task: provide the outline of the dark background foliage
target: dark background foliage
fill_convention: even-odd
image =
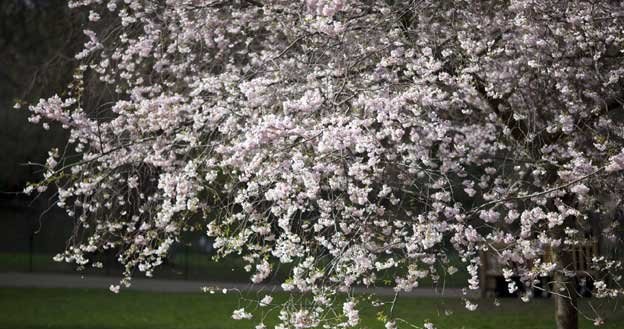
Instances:
[[[36,166],[24,165],[29,162],[40,163],[45,159],[48,150],[53,146],[63,146],[65,135],[57,126],[48,131],[44,131],[41,127],[28,123],[26,110],[13,110],[13,105],[17,102],[24,103],[24,107],[42,97],[47,97],[61,92],[71,77],[72,57],[80,43],[83,34],[76,29],[80,24],[80,17],[72,14],[64,0],[0,0],[0,191],[5,192],[21,191],[28,181],[34,181],[40,178]]]
[[[48,97],[61,92],[72,77],[73,66],[72,57],[80,45],[83,36],[79,28],[84,18],[71,12],[65,0],[2,0],[0,6],[0,251],[25,251],[34,238],[42,248],[61,250],[66,234],[71,227],[68,219],[58,209],[46,213],[50,205],[49,196],[44,194],[34,198],[20,194],[27,183],[41,179],[40,168],[34,164],[44,162],[50,147],[61,147],[65,145],[66,133],[56,126],[47,131],[28,122],[27,106],[42,97]],[[39,235],[35,234],[45,225],[47,233]],[[15,103],[23,104],[20,110],[12,109]]]

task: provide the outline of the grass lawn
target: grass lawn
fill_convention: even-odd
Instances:
[[[240,304],[238,295],[182,294],[174,294],[122,291],[119,295],[115,295],[105,290],[0,288],[0,328],[31,329],[53,328],[58,329],[116,329],[120,328],[147,329],[192,329],[196,328],[220,329],[252,328],[256,325],[254,321],[235,321],[230,318],[231,311]],[[399,316],[419,324],[428,319],[435,323],[438,328],[490,329],[537,329],[554,328],[552,300],[538,300],[527,304],[514,300],[502,300],[502,306],[496,307],[490,302],[483,301],[476,312],[470,312],[464,309],[460,300],[421,298],[400,300],[395,312]],[[620,306],[612,310],[604,328],[624,328],[624,309]],[[361,328],[384,328],[375,318],[376,309],[363,310]],[[582,321],[581,328],[594,328],[590,322]],[[445,315],[445,311],[452,311],[452,315]],[[273,323],[271,319],[264,323]]]
[[[55,255],[49,254],[39,254],[37,253],[33,254],[31,259],[29,254],[25,252],[0,252],[0,271],[29,271],[32,263],[33,270],[43,270],[53,272],[71,271],[71,267],[67,264],[54,262],[52,258]]]
[[[197,279],[204,280],[209,277],[211,281],[241,282],[249,282],[250,274],[243,270],[243,261],[238,258],[227,258],[218,262],[212,261],[210,255],[195,253],[180,253],[170,258],[168,263],[158,268],[155,276],[164,279]],[[24,252],[0,252],[0,271],[7,271],[24,272],[32,270],[36,272],[76,273],[70,264],[53,262],[53,254],[36,253],[31,256]],[[107,263],[104,259],[97,259],[106,264],[105,269],[88,268],[85,273],[103,275],[111,273],[115,274],[122,273],[119,265],[110,259]],[[288,274],[281,270],[277,279],[285,279]]]
[[[244,262],[240,258],[232,257],[225,258],[217,262],[213,261],[210,255],[193,252],[185,253],[181,252],[171,256],[166,264],[162,265],[156,270],[155,277],[163,279],[177,279],[206,280],[220,282],[250,282],[250,273],[243,271]],[[70,264],[53,262],[53,254],[34,253],[31,259],[29,254],[24,252],[0,252],[0,271],[7,271],[24,272],[32,270],[38,272],[75,273]],[[451,263],[461,270],[457,273],[444,279],[445,287],[466,287],[469,276],[464,267],[457,258],[451,258]],[[105,269],[88,268],[87,273],[91,274],[106,275],[110,273],[122,273],[118,265],[115,270],[115,263],[108,262],[101,260],[105,265]],[[282,264],[280,268],[274,271],[271,278],[272,282],[283,282],[289,275],[291,267]],[[377,283],[378,286],[385,286],[387,282],[392,282],[393,275],[380,276]],[[434,284],[427,277],[420,282],[421,287],[430,287]]]

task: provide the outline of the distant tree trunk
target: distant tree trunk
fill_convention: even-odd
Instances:
[[[578,301],[575,277],[566,277],[561,271],[557,271],[554,275],[554,292],[553,296],[555,300],[555,307],[556,329],[578,329],[578,310],[577,312]],[[557,263],[563,268],[573,270],[573,264],[571,252],[563,250],[558,250],[555,254]]]

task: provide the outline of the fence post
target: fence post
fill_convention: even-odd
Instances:
[[[34,268],[33,269],[33,264],[34,244],[34,232],[31,230],[29,237],[29,255],[28,272],[33,272]]]
[[[189,278],[189,248],[188,244],[185,244],[184,252],[185,256],[184,276],[185,280],[188,280]]]

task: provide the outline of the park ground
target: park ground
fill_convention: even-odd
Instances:
[[[136,279],[132,290],[123,290],[118,294],[114,294],[106,289],[116,278],[97,271],[84,276],[66,272],[64,268],[54,268],[63,264],[50,262],[50,255],[33,255],[0,253],[0,329],[200,329],[226,329],[253,328],[258,321],[234,321],[231,317],[231,311],[245,305],[247,299],[261,298],[267,290],[280,291],[275,286],[267,285],[258,289],[250,289],[242,295],[235,292],[211,294],[200,292],[201,285],[212,285],[202,281],[193,281],[194,277],[208,277],[217,282],[240,282],[228,284],[242,290],[249,288],[246,274],[233,270],[242,267],[237,263],[228,262],[216,263],[202,261],[206,258],[190,254],[181,259],[190,265],[177,267],[195,269],[189,280],[166,280],[185,275],[173,274],[159,276],[155,279]],[[465,281],[465,274],[448,279],[449,285],[443,296],[426,289],[419,289],[407,297],[400,298],[393,314],[420,326],[426,321],[431,321],[440,329],[539,329],[554,328],[554,312],[552,299],[537,299],[528,304],[516,299],[499,299],[500,307],[491,299],[479,300],[479,307],[473,313],[465,309],[458,286]],[[605,325],[600,328],[615,329],[624,329],[624,302],[601,307],[598,300],[583,299],[581,303],[581,311],[591,316],[591,306],[601,309],[606,316]],[[383,328],[383,323],[376,318],[378,310],[370,307],[362,311],[362,321],[359,328]],[[581,319],[581,329],[595,328],[590,320]],[[392,298],[387,292],[388,288],[382,288],[379,292],[386,301]],[[264,321],[268,325],[275,322],[275,312]],[[276,300],[284,299],[284,295],[277,294]],[[34,269],[35,273],[23,273],[29,269]]]
[[[225,329],[254,328],[256,321],[235,321],[230,318],[231,311],[246,303],[240,294],[174,293],[152,292],[123,290],[118,295],[104,289],[30,288],[18,288],[2,287],[0,291],[0,329],[41,329],[45,328],[60,329],[174,329]],[[437,328],[490,329],[538,329],[554,327],[552,300],[536,300],[530,303],[524,303],[515,299],[503,299],[498,307],[490,300],[482,300],[477,310],[473,312],[464,309],[461,299],[420,297],[400,299],[395,310],[395,315],[420,325],[427,320],[436,324]],[[603,328],[614,329],[624,328],[624,308],[620,304],[608,310],[607,322]],[[361,328],[383,328],[382,323],[376,319],[377,309],[369,308],[362,311]],[[591,321],[581,320],[581,328],[593,328]],[[274,322],[274,316],[269,316],[264,323],[270,324]],[[586,311],[590,308],[584,300],[582,308]],[[243,297],[253,297],[258,293],[254,291],[253,296],[247,295]],[[285,298],[278,295],[276,301]]]

